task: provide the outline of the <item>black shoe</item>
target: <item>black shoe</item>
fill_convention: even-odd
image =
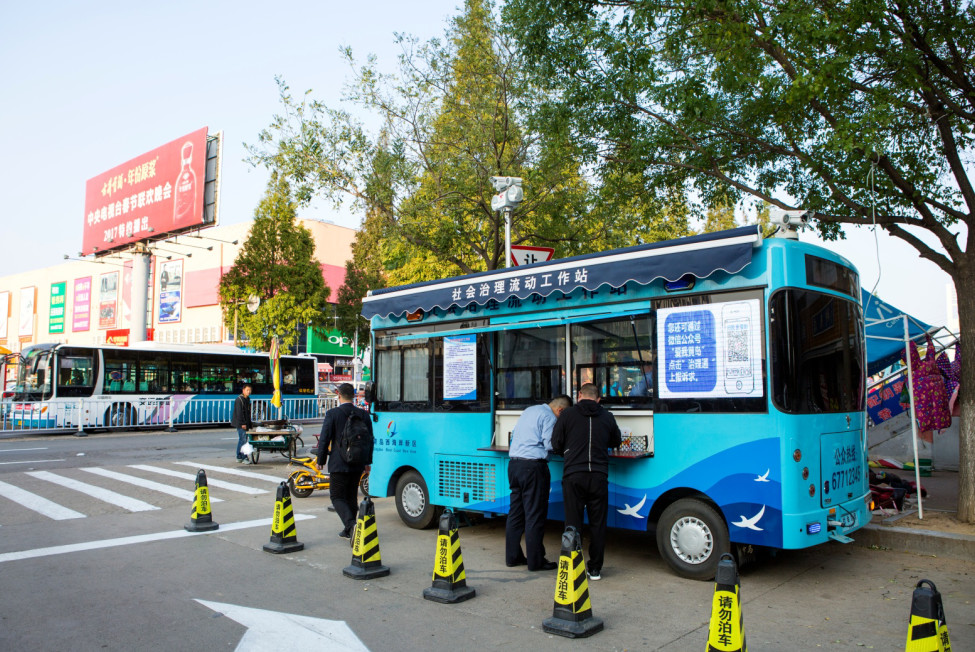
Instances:
[[[544,559],[540,567],[528,570],[532,571],[547,571],[554,570],[558,568],[558,563],[553,561],[545,560]]]
[[[506,566],[509,567],[515,567],[525,565],[527,564],[527,559],[525,558],[521,558],[517,560],[514,563],[506,562]]]
[[[347,539],[347,540],[351,539],[350,533],[345,530],[343,530],[338,533],[339,538]]]

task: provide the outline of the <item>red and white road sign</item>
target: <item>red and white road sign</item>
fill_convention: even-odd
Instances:
[[[519,246],[511,245],[511,252],[512,261],[515,266],[523,266],[551,260],[554,253],[554,248],[547,247],[525,246]]]

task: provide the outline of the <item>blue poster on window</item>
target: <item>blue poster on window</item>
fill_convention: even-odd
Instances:
[[[444,400],[476,400],[477,396],[476,385],[476,334],[444,338]]]
[[[720,398],[759,397],[764,396],[760,301],[751,299],[743,301],[660,309],[657,313],[658,323],[658,350],[661,354],[659,362],[662,381],[659,394],[661,398]]]
[[[666,363],[664,370],[665,385],[668,392],[673,394],[700,393],[709,393],[713,391],[717,380],[717,366],[714,316],[710,310],[691,310],[667,315],[664,321],[664,359]]]

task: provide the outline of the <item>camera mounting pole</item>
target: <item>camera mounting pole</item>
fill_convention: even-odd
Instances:
[[[513,210],[518,207],[524,198],[522,187],[522,178],[514,177],[490,177],[490,181],[498,193],[492,197],[491,204],[492,210],[505,212],[505,267],[511,267],[511,219]]]

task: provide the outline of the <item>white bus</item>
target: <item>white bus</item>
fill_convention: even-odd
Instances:
[[[229,422],[234,399],[245,384],[251,385],[256,418],[274,417],[266,407],[273,391],[270,360],[267,353],[247,353],[229,345],[175,345],[146,342],[126,347],[41,344],[23,350],[17,369],[16,387],[5,397],[2,426],[7,429],[62,428],[88,428],[215,423]],[[317,361],[311,355],[281,356],[281,385],[283,415],[294,418],[304,418],[303,412],[314,409],[317,386]]]

